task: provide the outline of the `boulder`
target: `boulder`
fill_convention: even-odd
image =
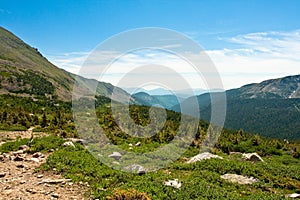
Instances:
[[[164,185],[173,187],[179,189],[180,188],[182,184],[179,182],[178,183],[178,179],[173,179],[175,180],[169,180],[164,183]]]
[[[77,138],[68,138],[65,140],[67,140],[74,143],[78,143],[82,145],[87,145],[88,143],[86,140]]]
[[[246,153],[242,154],[242,159],[247,161],[256,162],[264,162],[262,158],[256,153]]]
[[[191,158],[186,162],[189,163],[193,163],[204,160],[214,158],[223,159],[223,158],[217,155],[212,154],[208,152],[204,152],[206,153],[201,153]]]
[[[133,164],[124,168],[126,169],[126,170],[133,173],[137,173],[141,175],[146,173],[146,169],[142,166],[137,164]]]
[[[252,184],[258,181],[258,180],[253,177],[248,177],[240,175],[234,174],[225,174],[219,177],[221,177],[221,178],[229,181],[233,183],[244,184]]]
[[[295,193],[287,195],[288,198],[299,198],[300,200],[300,194]]]
[[[108,157],[116,159],[116,160],[120,160],[122,156],[119,152],[113,152],[113,153],[108,156]]]
[[[74,146],[73,142],[69,141],[64,143],[63,144],[64,148],[65,147],[69,146],[75,148],[75,144]]]

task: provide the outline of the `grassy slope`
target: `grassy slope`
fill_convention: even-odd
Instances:
[[[296,150],[299,155],[300,149],[300,144],[288,144],[283,141],[270,139],[266,139],[239,131],[232,131],[224,130],[219,141],[212,150],[215,153],[224,157],[224,160],[213,159],[193,164],[185,164],[184,160],[195,155],[200,151],[197,145],[201,140],[201,135],[203,136],[207,127],[206,123],[202,121],[200,124],[199,134],[197,140],[182,157],[167,168],[141,175],[130,174],[111,169],[98,161],[86,150],[82,146],[78,145],[74,148],[62,146],[62,140],[52,136],[46,138],[38,139],[32,144],[32,152],[53,149],[58,149],[48,158],[47,162],[38,170],[51,170],[56,167],[55,173],[62,173],[66,178],[71,178],[75,181],[89,182],[93,194],[95,198],[103,199],[118,192],[122,193],[131,189],[143,192],[152,199],[272,199],[282,199],[284,195],[296,192],[300,193],[300,156],[292,153]],[[164,128],[170,131],[164,131],[156,137],[145,139],[130,137],[115,126],[113,120],[107,101],[103,101],[102,105],[97,109],[97,113],[102,126],[113,143],[128,151],[128,143],[134,143],[141,140],[143,144],[139,147],[135,147],[132,151],[139,152],[146,152],[155,150],[158,147],[166,144],[168,139],[172,138],[173,132],[172,130],[176,130],[176,122],[178,122],[178,113],[168,111],[168,123],[169,127]],[[259,179],[259,182],[252,185],[241,185],[230,183],[220,178],[220,176],[226,173],[235,173],[248,176],[252,176]],[[254,163],[242,161],[240,156],[233,156],[226,153],[230,151],[253,152],[257,152],[262,155],[266,163]],[[141,106],[131,106],[131,115],[135,121],[143,125],[148,123],[147,107]],[[20,140],[17,144],[13,143],[7,143],[0,148],[2,152],[17,149],[19,145],[26,144],[27,140]],[[164,186],[164,181],[177,178],[183,184],[180,189]],[[299,157],[294,159],[292,156]]]
[[[19,90],[24,80],[17,80],[20,79],[24,79],[24,74],[29,71],[42,78],[40,82],[29,80],[24,84],[23,89],[30,88],[30,86],[41,85],[48,81],[54,86],[55,90],[54,95],[56,95],[62,100],[67,101],[71,100],[75,78],[80,83],[82,88],[88,88],[97,87],[97,94],[100,95],[110,97],[113,91],[115,96],[120,100],[124,99],[130,95],[120,88],[114,86],[109,83],[99,82],[98,81],[77,76],[55,66],[39,53],[37,49],[29,46],[20,39],[8,31],[1,27],[0,28],[0,84],[1,82],[0,90],[0,94],[13,93],[9,90]],[[26,92],[23,95],[27,96],[32,95]],[[82,96],[82,90],[77,92]],[[48,91],[42,91],[45,93],[51,93]]]
[[[134,189],[145,194],[152,199],[246,199],[253,200],[268,199],[272,200],[277,199],[283,199],[285,195],[296,192],[300,193],[300,160],[296,159],[285,153],[281,156],[271,155],[264,157],[265,163],[254,163],[242,161],[241,157],[236,155],[230,156],[220,151],[216,153],[224,157],[224,160],[214,159],[208,160],[192,164],[185,164],[183,158],[180,159],[166,168],[154,172],[150,172],[143,175],[130,174],[114,170],[102,164],[98,161],[86,150],[81,146],[76,144],[76,148],[62,146],[63,142],[60,138],[50,136],[44,138],[36,139],[32,144],[31,152],[42,151],[48,151],[51,149],[58,149],[48,159],[46,163],[36,170],[51,170],[56,167],[55,173],[62,173],[66,178],[70,178],[76,182],[88,182],[91,186],[91,192],[95,198],[104,199],[109,196],[113,196],[114,192],[124,193],[122,190],[128,191]],[[260,181],[252,185],[240,185],[227,182],[219,177],[226,173],[234,173],[257,178]],[[27,140],[21,140],[17,142],[10,142],[0,147],[0,151],[5,152],[18,149],[19,145],[26,144]],[[180,189],[164,186],[164,182],[171,179],[177,179],[183,184]],[[195,147],[191,147],[182,157],[188,157],[195,155],[200,150]],[[150,143],[140,147],[145,149],[152,148]]]

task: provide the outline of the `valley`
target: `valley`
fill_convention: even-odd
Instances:
[[[27,199],[41,198],[58,199],[252,199],[284,199],[300,192],[300,123],[299,75],[291,76],[249,85],[236,89],[226,91],[227,101],[227,112],[225,127],[221,131],[220,137],[216,138],[212,129],[220,127],[211,126],[208,122],[210,118],[211,95],[218,97],[218,92],[197,95],[201,119],[197,119],[179,112],[181,106],[190,105],[188,98],[157,94],[151,95],[141,91],[132,95],[124,90],[109,83],[99,82],[72,74],[53,65],[36,49],[31,47],[4,28],[0,28],[0,141],[0,195],[5,199],[23,197]],[[86,105],[84,101],[95,101],[94,107],[80,110],[88,124],[94,111],[98,125],[112,144],[121,151],[93,151],[98,143],[92,143],[99,133],[93,126],[84,127],[86,139],[80,137],[72,108],[74,101],[78,104]],[[164,151],[163,147],[180,136],[192,134],[193,126],[187,122],[184,132],[178,133],[183,118],[197,122],[196,132],[183,153],[176,155],[178,151]],[[166,120],[162,127],[151,126],[151,106],[161,104],[157,109],[166,112]],[[82,84],[82,93],[87,89],[97,87],[95,96],[88,96],[84,99],[79,98],[82,94],[72,94],[72,86],[76,80]],[[132,162],[132,154],[146,155],[148,152],[158,166],[165,166],[156,170],[147,165],[146,158]],[[137,128],[129,127],[129,132],[125,131],[128,124],[116,119],[126,113],[128,108],[129,116],[124,120],[133,120]],[[64,179],[59,184],[44,183],[38,184],[45,179]],[[45,155],[38,164],[30,161],[34,155]],[[203,143],[217,140],[207,149],[203,148]],[[113,114],[112,105],[119,106],[118,115]],[[150,154],[158,149],[163,152],[158,156]],[[113,163],[113,168],[104,164],[101,160]],[[178,156],[176,160],[167,159],[169,155]],[[246,158],[249,153],[256,153],[254,158]],[[126,165],[128,171],[116,170]],[[151,134],[143,138],[142,130]],[[124,103],[124,99],[130,99],[128,104]],[[33,185],[28,190],[26,183]],[[10,166],[16,171],[10,173]],[[21,160],[15,163],[16,156]],[[162,165],[166,161],[168,166]],[[103,145],[103,150],[108,146]],[[21,194],[16,194],[17,189]]]

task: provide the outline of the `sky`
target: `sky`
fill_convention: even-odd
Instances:
[[[209,0],[205,1],[189,0],[183,1],[175,0],[171,1],[143,0],[90,1],[46,0],[0,0],[0,25],[15,34],[31,46],[35,47],[53,63],[57,66],[73,73],[79,72],[85,60],[97,46],[117,34],[134,29],[148,27],[155,27],[164,28],[176,31],[187,36],[200,45],[212,61],[220,75],[223,85],[225,89],[235,88],[246,84],[284,76],[300,74],[300,16],[299,12],[300,0],[274,0],[270,1],[256,0],[247,1],[241,0]],[[159,53],[147,51],[130,54],[122,57],[121,64],[111,68],[101,81],[106,81],[118,86],[124,74],[129,73],[133,65],[150,63],[154,60],[147,54],[164,59],[160,64],[167,65],[185,76],[192,88],[206,88],[205,84],[200,83],[192,68],[188,67],[176,58]],[[144,74],[139,74],[140,79]],[[145,77],[150,75],[144,73]],[[129,87],[134,85],[123,85]]]

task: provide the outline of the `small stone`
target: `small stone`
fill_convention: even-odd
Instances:
[[[166,187],[167,186],[169,186],[179,189],[180,188],[182,184],[179,182],[178,183],[178,179],[173,179],[175,180],[169,180],[165,182]]]
[[[41,174],[36,177],[38,178],[42,178],[44,176]]]
[[[15,166],[18,168],[22,168],[26,167],[22,164],[19,164]]]
[[[24,158],[18,155],[12,159],[15,161],[23,161],[24,159]]]
[[[28,188],[27,187],[26,192],[33,194],[36,194],[38,192],[32,189]]]
[[[0,155],[0,161],[4,161],[4,156],[2,155]]]
[[[256,162],[264,162],[264,160],[256,153],[246,153],[242,154],[242,159],[247,161]]]
[[[189,159],[186,163],[193,163],[198,162],[204,160],[215,158],[219,159],[223,159],[223,158],[217,155],[212,154],[208,152],[203,152],[205,153],[201,153]]]
[[[30,161],[36,162],[40,162],[38,158],[31,158]]]
[[[141,142],[138,142],[134,145],[136,146],[140,146],[141,144]]]
[[[39,152],[37,152],[32,155],[35,159],[36,158],[42,157],[43,154]]]
[[[12,153],[15,155],[23,154],[25,152],[23,150],[19,150]]]
[[[19,150],[23,150],[24,152],[30,149],[30,147],[26,145],[21,145],[19,148]]]
[[[25,180],[21,180],[20,183],[21,184],[23,184],[27,182]]]
[[[134,146],[130,143],[129,146],[130,147]]]
[[[295,193],[287,195],[287,197],[292,198],[300,198],[300,194]]]
[[[2,178],[6,176],[6,173],[4,172],[0,172],[0,178]]]
[[[126,169],[126,170],[132,173],[139,173],[137,174],[142,175],[146,173],[146,169],[142,166],[137,164],[133,164],[124,168]]]
[[[116,159],[116,160],[120,160],[122,156],[119,152],[113,152],[113,153],[108,156],[108,157]]]
[[[59,198],[59,195],[57,193],[53,193],[51,196],[54,198]]]
[[[71,179],[46,179],[40,182],[39,183],[39,184],[46,183],[51,184],[55,184],[64,183],[72,181]]]
[[[75,144],[74,146],[73,142],[69,141],[67,142],[66,142],[62,145],[65,147],[69,146],[75,148]]]

